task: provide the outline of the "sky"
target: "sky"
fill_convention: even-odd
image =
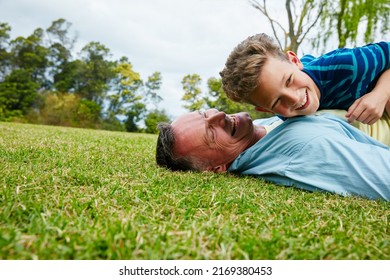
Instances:
[[[202,89],[206,90],[206,81],[211,77],[218,77],[230,52],[240,42],[249,36],[263,32],[271,34],[271,30],[268,23],[258,10],[251,6],[249,0],[65,0],[0,0],[0,22],[7,22],[11,27],[11,39],[20,36],[30,36],[36,28],[48,29],[53,21],[63,18],[72,24],[69,35],[77,35],[77,42],[76,49],[80,49],[90,42],[98,42],[110,49],[114,60],[124,56],[128,57],[133,66],[134,70],[140,73],[143,80],[158,70],[162,76],[162,85],[159,93],[163,100],[160,105],[160,109],[165,109],[172,118],[185,112],[181,98],[184,94],[181,83],[184,75],[198,73],[202,79]],[[279,0],[274,2],[284,3]]]

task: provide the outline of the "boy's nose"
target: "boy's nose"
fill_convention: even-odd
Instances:
[[[290,106],[295,106],[299,101],[299,97],[297,93],[289,92],[284,95],[284,99],[283,100],[285,104],[285,105]]]

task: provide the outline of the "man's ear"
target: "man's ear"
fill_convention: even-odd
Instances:
[[[270,113],[274,113],[272,111],[264,108],[260,106],[256,106],[255,109],[256,111]]]
[[[222,173],[227,171],[227,167],[226,164],[222,164],[224,165],[219,165],[215,167],[210,167],[209,166],[208,171],[212,171],[216,173]]]
[[[303,65],[299,58],[298,57],[295,53],[291,51],[287,51],[287,57],[290,62],[298,66],[299,69],[303,69]]]

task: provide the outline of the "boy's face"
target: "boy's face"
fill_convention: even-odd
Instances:
[[[270,56],[267,60],[263,67],[262,72],[259,78],[259,86],[255,89],[250,98],[251,103],[255,105],[258,111],[272,112],[285,117],[291,117],[299,115],[308,115],[317,111],[319,107],[320,91],[312,79],[305,73],[301,70],[303,66],[298,57],[292,52],[288,52],[287,55],[289,61],[283,60]]]

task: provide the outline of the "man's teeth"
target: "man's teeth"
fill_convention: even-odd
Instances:
[[[234,117],[230,116],[230,117],[232,128],[231,136],[235,136],[234,135],[236,131],[236,125],[237,127],[236,119]]]

